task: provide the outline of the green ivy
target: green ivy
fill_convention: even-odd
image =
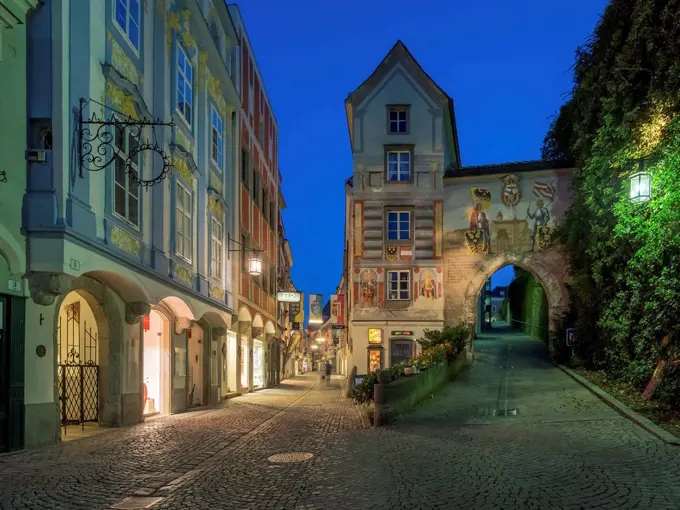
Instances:
[[[680,6],[680,0],[614,0],[608,5],[590,40],[576,51],[573,93],[552,124],[543,146],[543,157],[567,160],[578,168],[572,182],[572,203],[558,234],[570,253],[572,276],[572,320],[576,330],[575,355],[589,368],[603,369],[641,389],[650,377],[658,359],[661,337],[680,326],[680,152]],[[652,198],[648,203],[636,204],[629,200],[628,178],[632,161],[642,158],[650,162],[653,171]],[[666,392],[659,392],[659,397],[672,403]],[[680,376],[677,370],[668,374],[671,379]],[[676,387],[670,379],[665,386]]]

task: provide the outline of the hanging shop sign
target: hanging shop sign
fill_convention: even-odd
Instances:
[[[301,294],[298,292],[283,291],[279,291],[277,294],[277,299],[279,302],[292,303],[300,303],[301,299]]]
[[[323,324],[323,294],[309,294],[309,305],[310,309],[309,324]]]

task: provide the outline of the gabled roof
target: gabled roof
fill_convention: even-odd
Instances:
[[[453,100],[424,70],[400,39],[392,48],[368,78],[355,90],[349,94],[345,101],[347,119],[351,145],[353,145],[353,111],[354,107],[364,101],[395,66],[400,63],[406,67],[410,72],[431,95],[438,98],[447,105],[446,111],[447,115],[445,120],[450,127],[450,131],[445,129],[447,140],[451,146],[456,161],[456,165],[460,167],[460,156]]]

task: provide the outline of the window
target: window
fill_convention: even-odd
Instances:
[[[260,146],[264,148],[265,144],[264,145],[265,134],[264,123],[264,119],[261,117],[259,121],[258,139],[260,144]]]
[[[218,168],[222,169],[223,161],[223,121],[216,109],[212,106],[211,117],[211,157],[213,162]]]
[[[407,363],[415,357],[415,343],[411,340],[396,339],[391,341],[391,350],[390,355],[391,367],[402,363]]]
[[[212,216],[211,227],[211,259],[210,272],[211,276],[217,279],[222,279],[223,257],[223,224],[216,218]]]
[[[247,239],[245,235],[241,234],[240,238],[241,244],[238,250],[242,250],[241,252],[241,267],[243,272],[248,273],[248,262],[246,254],[247,254]]]
[[[268,200],[268,196],[267,192],[265,188],[263,188],[262,191],[262,213],[265,220],[269,220],[268,216],[269,208]]]
[[[249,154],[246,149],[242,149],[241,158],[241,178],[243,183],[246,188],[248,188],[250,179],[249,180],[250,173]]]
[[[254,96],[254,73],[252,61],[249,66],[250,77],[249,82],[249,113],[254,114],[255,97]]]
[[[410,212],[406,211],[388,211],[387,216],[387,238],[390,240],[410,240]]]
[[[496,305],[492,305],[491,309],[492,313],[496,313],[497,311]]]
[[[388,271],[388,300],[410,300],[410,271],[406,270],[401,271]]]
[[[180,183],[176,183],[176,250],[176,254],[188,261],[191,261],[192,251],[192,199],[191,195]]]
[[[269,267],[269,262],[265,261],[263,265],[263,269],[261,279],[261,284],[264,291],[268,292],[269,290],[269,272],[268,265]]]
[[[273,161],[273,136],[274,134],[273,123],[270,122],[270,132],[269,141],[268,146],[269,144],[269,156]]]
[[[411,154],[407,151],[388,151],[387,156],[387,171],[388,181],[408,181],[411,177],[410,166],[411,168]]]
[[[140,34],[140,0],[115,0],[115,20],[117,25],[135,50],[139,50]]]
[[[276,290],[276,279],[275,268],[273,264],[271,267],[270,265],[270,294],[274,294]]]
[[[259,205],[259,201],[258,203],[260,191],[259,182],[259,174],[257,171],[253,171],[253,177],[252,196],[253,200],[256,205]]]
[[[114,211],[116,215],[122,218],[135,227],[139,227],[139,164],[141,160],[140,153],[132,162],[127,172],[126,163],[128,157],[136,148],[139,142],[137,138],[133,137],[129,128],[115,128],[115,144],[114,197]]]
[[[275,215],[275,209],[274,202],[273,200],[270,204],[269,220],[271,225],[274,230],[276,226]]]
[[[177,50],[178,55],[177,66],[177,111],[187,123],[191,126],[192,122],[192,114],[193,94],[192,89],[193,69],[190,61],[182,47],[178,45]]]
[[[388,120],[388,127],[389,133],[396,134],[404,134],[408,133],[408,107],[400,106],[391,106],[388,110],[389,119]]]

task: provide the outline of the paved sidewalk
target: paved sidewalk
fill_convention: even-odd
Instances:
[[[163,497],[162,508],[240,508],[236,501],[251,502],[262,484],[257,475],[243,469],[257,461],[269,467],[267,456],[286,452],[295,446],[314,452],[321,448],[324,439],[342,430],[359,428],[359,418],[351,402],[342,397],[339,377],[330,388],[319,385],[319,374],[309,375],[284,381],[280,386],[235,398],[215,409],[192,412],[152,420],[146,423],[35,451],[27,451],[0,457],[0,508],[63,509],[79,508],[91,510],[107,508],[133,494]],[[198,498],[206,483],[227,468],[233,469],[229,482],[209,483],[207,489],[218,501]],[[230,504],[225,499],[224,488],[228,488]]]

